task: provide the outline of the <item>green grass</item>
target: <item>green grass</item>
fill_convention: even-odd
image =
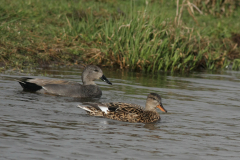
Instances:
[[[54,65],[93,64],[103,66],[123,68],[148,72],[163,71],[179,71],[186,72],[203,69],[206,70],[214,70],[224,68],[231,65],[234,70],[240,69],[240,35],[239,31],[240,27],[239,14],[240,16],[240,10],[235,9],[233,13],[229,16],[201,15],[195,11],[194,18],[190,15],[186,6],[183,9],[182,15],[179,19],[180,24],[176,25],[175,20],[177,4],[175,0],[149,1],[147,5],[145,0],[125,0],[121,1],[113,0],[74,0],[70,1],[66,0],[50,0],[46,1],[34,0],[14,0],[0,1],[0,65],[6,68],[23,68],[42,65]],[[179,10],[181,6],[182,1],[180,1]]]

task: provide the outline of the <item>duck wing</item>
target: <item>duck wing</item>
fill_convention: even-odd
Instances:
[[[23,88],[23,89],[32,91],[36,91],[42,89],[43,89],[44,86],[53,84],[57,85],[55,84],[68,85],[74,85],[78,84],[77,82],[65,81],[66,80],[50,79],[43,79],[35,78],[23,77],[17,80]]]
[[[119,112],[134,113],[141,113],[143,112],[143,108],[140,105],[128,103],[118,102],[115,102],[111,103],[104,103],[104,105],[108,107],[109,111],[114,112]]]

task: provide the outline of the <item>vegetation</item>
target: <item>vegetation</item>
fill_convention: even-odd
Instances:
[[[42,65],[64,65],[93,64],[110,67],[127,68],[131,70],[139,70],[148,72],[152,72],[161,70],[166,71],[190,71],[202,69],[209,69],[214,70],[227,67],[230,67],[235,70],[240,69],[240,23],[239,18],[240,12],[239,8],[240,2],[233,0],[209,0],[211,1],[189,0],[124,0],[120,1],[114,0],[30,0],[5,0],[0,2],[0,63],[2,69],[11,68],[23,68]]]

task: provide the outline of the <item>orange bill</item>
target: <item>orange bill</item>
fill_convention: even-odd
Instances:
[[[163,112],[167,112],[167,111],[162,105],[158,105],[157,108],[158,108]]]

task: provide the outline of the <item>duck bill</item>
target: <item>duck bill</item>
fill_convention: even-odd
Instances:
[[[103,74],[102,77],[99,78],[103,81],[104,81],[109,84],[112,85],[112,84]]]
[[[157,108],[158,108],[163,112],[167,113],[167,111],[163,106],[162,104],[158,105]]]

